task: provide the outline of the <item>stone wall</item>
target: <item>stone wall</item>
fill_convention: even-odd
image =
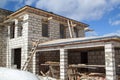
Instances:
[[[6,65],[6,55],[7,57],[6,53],[7,41],[7,32],[6,34],[7,30],[6,27],[0,27],[0,66],[5,67]]]
[[[99,65],[104,65],[105,63],[105,55],[104,50],[92,50],[88,52],[88,63],[92,65],[94,64]]]
[[[10,11],[3,9],[0,8],[0,22],[3,22],[5,20],[6,16],[10,15],[12,12],[13,11]]]
[[[48,66],[44,66],[40,65],[43,64],[47,61],[59,62],[60,60],[60,56],[59,51],[52,51],[48,52],[38,52],[36,55],[36,74],[40,74],[40,71],[47,72],[48,68],[49,70]]]
[[[115,55],[116,61],[115,59],[116,65],[116,69],[118,74],[120,75],[120,67],[117,66],[120,65],[120,49],[118,48],[116,49],[115,50]]]
[[[86,50],[87,53],[88,51],[88,64],[94,65],[92,64],[100,65],[104,65],[105,63],[105,61],[104,50],[87,50],[89,51]],[[76,64],[81,63],[81,54],[85,54],[81,52],[85,52],[83,51],[76,51],[72,50],[74,51],[70,51],[68,55],[68,58],[69,64]]]
[[[15,25],[15,35],[14,33],[15,37],[11,39],[10,37],[10,33],[9,33],[7,47],[7,56],[8,54],[7,59],[8,59],[7,62],[7,67],[13,67],[14,66],[13,61],[14,57],[13,53],[15,52],[11,51],[18,48],[21,48],[21,68],[25,62],[27,58],[28,52],[28,20],[27,22],[28,18],[28,15],[26,14],[22,16],[23,18],[23,24],[21,25],[23,29],[22,30],[22,36],[17,35],[20,33],[18,31],[19,27],[18,22],[20,22],[16,19],[14,19]],[[10,25],[8,26],[7,26],[9,30],[8,32],[10,31],[10,27],[13,27]]]
[[[3,26],[5,25],[0,25],[0,66],[6,67],[4,66],[6,66],[6,59],[7,61],[6,56],[8,55],[6,55],[7,41],[7,35],[8,37],[7,32],[7,27]],[[13,12],[7,10],[1,9],[0,10],[0,23],[2,23],[6,17],[7,16]]]
[[[29,14],[28,23],[28,51],[29,49],[29,52],[32,47],[32,42],[34,42],[39,39],[40,39],[40,42],[43,42],[52,40],[56,39],[60,39],[60,23],[57,21],[53,19],[49,20],[48,23],[49,21],[48,27],[48,31],[49,35],[48,33],[49,37],[43,37],[42,34],[42,19],[46,19],[48,18],[37,15],[33,14]],[[68,27],[66,27],[66,32],[65,30],[66,34],[65,32],[66,35],[66,38],[70,38],[69,31],[68,32]],[[84,36],[84,32],[80,30],[82,32],[79,32],[79,37],[83,37]],[[32,68],[33,64],[31,61],[31,64],[30,69],[31,67],[30,71],[32,71]]]
[[[19,28],[20,29],[18,24],[18,20],[16,18],[15,21],[15,38],[11,39],[9,37],[9,41],[7,45],[8,45],[7,50],[7,56],[8,54],[7,62],[7,66],[10,67],[15,65],[11,64],[12,63],[11,58],[12,56],[13,58],[12,54],[12,52],[13,54],[12,49],[21,48],[22,52],[21,51],[22,56],[21,54],[22,60],[21,59],[22,64],[21,62],[21,68],[25,62],[27,58],[28,54],[30,51],[32,47],[32,43],[39,39],[41,44],[41,42],[43,42],[52,40],[56,39],[60,39],[60,22],[57,21],[53,19],[49,20],[48,29],[49,35],[48,33],[49,37],[43,37],[42,34],[42,19],[46,19],[48,18],[44,17],[30,13],[22,15],[19,17],[23,17],[23,23],[22,21],[23,25],[22,23],[23,28],[22,32],[22,36],[18,35],[20,34],[19,30],[20,32]],[[34,55],[33,59],[30,64],[29,69],[31,71],[35,71],[35,66],[36,62],[35,64],[36,60],[35,62],[35,57]],[[70,38],[69,34],[68,27],[66,27],[66,38]],[[82,31],[80,31],[79,36],[79,37],[83,37],[84,36],[84,32]],[[10,27],[9,25],[8,27]]]

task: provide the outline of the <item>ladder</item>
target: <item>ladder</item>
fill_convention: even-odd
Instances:
[[[33,57],[33,56],[36,52],[36,50],[40,41],[40,39],[36,41],[35,41],[33,45],[32,43],[32,46],[31,51],[30,51],[26,61],[21,69],[22,70],[26,71],[29,64]]]

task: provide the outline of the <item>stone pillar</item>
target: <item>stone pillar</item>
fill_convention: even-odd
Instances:
[[[14,35],[16,39],[17,37],[18,33],[17,35],[18,31],[18,20],[17,19],[13,20],[15,21],[15,34]]]
[[[106,67],[105,65],[106,73],[106,80],[118,80],[116,79],[116,75],[115,62],[115,54],[114,45],[113,44],[108,42],[108,43],[105,44],[105,63]]]
[[[5,39],[7,39],[7,45],[6,54],[7,52],[6,59],[7,59],[6,62],[7,60],[6,64],[8,64],[6,66],[7,68],[10,67],[10,56],[9,58],[10,54],[9,49],[9,45],[10,33],[10,26],[7,26],[8,30],[7,34],[8,33],[7,35],[9,36]]]
[[[68,62],[68,54],[67,50],[63,49],[60,49],[60,80],[67,80],[68,78],[67,74]]]

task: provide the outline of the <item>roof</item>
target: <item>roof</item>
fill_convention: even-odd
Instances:
[[[27,5],[19,9],[7,17],[9,18],[14,16],[24,11],[29,11],[27,12],[35,13],[36,11],[36,14],[40,14],[41,13],[45,15],[46,13],[47,16],[45,17],[52,17],[50,16],[55,17],[56,17],[57,20],[58,18],[61,19],[61,21],[63,21],[68,20],[73,21],[73,23],[84,25],[86,27],[90,26],[89,25],[82,22],[77,21],[63,16],[50,12],[40,9],[30,6]],[[63,19],[64,20],[62,20],[62,19]]]
[[[92,37],[78,38],[71,38],[65,39],[61,39],[50,41],[43,43],[39,44],[39,47],[46,47],[47,45],[47,47],[51,46],[52,48],[52,46],[65,45],[77,43],[90,42],[99,41],[99,42],[103,41],[114,40],[120,41],[120,36],[115,36],[117,35],[113,36],[104,36],[96,37]]]

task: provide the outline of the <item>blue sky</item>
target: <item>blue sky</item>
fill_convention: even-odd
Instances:
[[[120,35],[120,0],[0,0],[0,8],[8,9],[9,10],[14,11],[24,6],[24,5],[28,5],[42,9],[64,16],[86,23],[90,25],[89,27],[94,30],[93,32],[89,32],[88,31],[87,36],[95,36],[112,35]]]

